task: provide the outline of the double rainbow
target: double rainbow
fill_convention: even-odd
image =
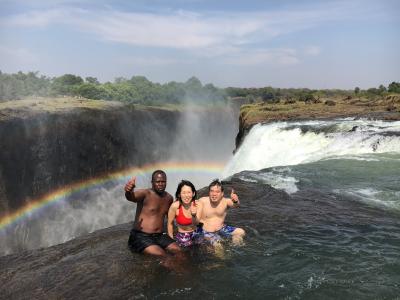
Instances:
[[[0,218],[0,230],[6,229],[7,227],[20,221],[29,216],[42,210],[51,205],[53,205],[58,202],[73,194],[89,188],[102,185],[108,182],[126,180],[133,175],[138,176],[143,176],[151,174],[155,170],[160,169],[164,170],[167,174],[174,173],[193,173],[203,175],[208,175],[212,178],[220,175],[224,167],[223,164],[212,162],[161,162],[159,163],[149,164],[138,167],[132,167],[97,177],[85,180],[68,185],[50,192],[39,198],[29,201],[26,205],[11,213],[5,215]]]

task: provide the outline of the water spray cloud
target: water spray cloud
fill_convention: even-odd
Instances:
[[[225,165],[215,162],[162,162],[144,165],[139,167],[131,167],[97,177],[73,183],[64,187],[54,190],[39,198],[33,200],[17,210],[0,218],[0,231],[4,230],[13,224],[17,223],[27,217],[45,209],[45,208],[63,200],[67,197],[71,195],[87,189],[102,185],[108,182],[117,181],[125,181],[130,177],[134,175],[138,177],[148,175],[157,169],[163,169],[167,174],[184,172],[188,173],[205,174],[215,177],[221,174],[221,173]]]

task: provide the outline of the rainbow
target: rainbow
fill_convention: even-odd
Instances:
[[[212,176],[221,174],[224,167],[224,164],[213,162],[161,162],[157,163],[149,164],[146,165],[126,168],[115,172],[77,182],[71,184],[55,190],[48,193],[39,198],[30,201],[24,206],[13,212],[0,217],[0,230],[4,230],[11,225],[16,223],[31,215],[40,211],[64,199],[68,196],[86,189],[102,185],[108,182],[125,180],[134,175],[138,177],[149,175],[155,170],[160,169],[164,170],[167,174],[174,173],[181,173],[185,172],[190,173],[195,173],[208,174]]]

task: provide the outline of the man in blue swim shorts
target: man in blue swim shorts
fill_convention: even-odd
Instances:
[[[238,196],[233,190],[233,188],[229,199],[224,197],[224,190],[221,182],[217,179],[209,184],[209,196],[200,198],[198,201],[199,205],[198,208],[198,212],[202,226],[199,227],[196,232],[196,239],[203,240],[212,244],[218,242],[224,238],[232,238],[233,244],[242,244],[245,231],[241,228],[230,226],[224,223],[228,208],[238,208],[240,204]]]

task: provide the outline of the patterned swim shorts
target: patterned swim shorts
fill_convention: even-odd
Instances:
[[[200,227],[198,227],[195,233],[195,238],[197,242],[204,241],[208,242],[212,244],[213,244],[220,241],[225,238],[227,238],[231,236],[233,231],[237,228],[236,227],[230,226],[225,224],[222,228],[217,231],[213,232],[209,232],[204,230]]]
[[[190,232],[177,232],[175,239],[180,247],[189,247],[193,245],[193,243],[194,231]]]

